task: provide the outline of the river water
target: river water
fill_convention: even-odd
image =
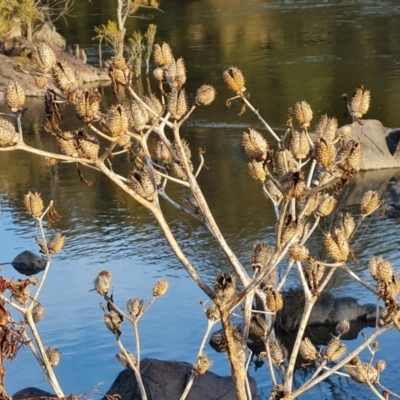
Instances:
[[[397,1],[289,1],[194,0],[188,1],[169,0],[161,4],[163,12],[155,12],[153,22],[157,24],[156,43],[166,41],[172,46],[175,57],[184,57],[188,70],[187,90],[191,98],[202,83],[214,84],[218,92],[217,99],[210,107],[198,109],[185,125],[182,133],[194,151],[200,147],[206,150],[206,169],[201,173],[200,182],[213,213],[229,244],[244,264],[248,265],[248,256],[254,242],[272,237],[275,223],[272,206],[263,198],[259,185],[248,176],[245,157],[241,147],[241,134],[250,126],[262,129],[254,116],[249,111],[239,118],[239,104],[228,110],[224,103],[231,93],[223,86],[221,75],[231,64],[243,70],[251,100],[274,129],[284,129],[287,109],[300,100],[308,100],[317,116],[324,113],[337,116],[341,123],[347,122],[341,97],[344,92],[351,94],[360,83],[372,91],[372,105],[367,117],[381,120],[385,126],[400,126],[398,107],[400,96],[400,33],[398,29],[400,6]],[[22,250],[38,251],[34,238],[34,224],[23,208],[23,195],[31,190],[40,192],[46,201],[53,199],[62,220],[54,226],[68,236],[64,251],[56,256],[41,297],[47,313],[39,325],[45,344],[61,348],[62,359],[56,370],[65,393],[87,393],[101,381],[100,392],[106,392],[121,368],[114,356],[118,348],[103,323],[99,296],[89,291],[98,272],[106,268],[112,273],[114,298],[122,307],[130,296],[150,300],[152,284],[161,277],[169,279],[170,288],[166,296],[156,301],[140,322],[142,356],[194,362],[206,324],[199,302],[206,297],[187,276],[164,241],[152,217],[105,178],[89,170],[84,170],[85,178],[93,183],[90,188],[80,183],[74,165],[60,165],[49,170],[42,159],[23,153],[0,153],[0,218],[1,262],[11,261]],[[217,271],[228,269],[228,264],[214,241],[202,226],[165,205],[168,220],[182,247],[206,280],[211,281]],[[399,245],[397,220],[377,216],[368,224],[355,250],[360,263],[357,273],[369,280],[366,262],[371,255],[386,256],[398,267]],[[88,2],[77,2],[75,9],[76,18],[68,18],[68,25],[59,27],[70,43],[78,42],[87,52],[91,64],[98,65],[97,45],[91,39],[95,35],[92,27],[113,18],[115,5],[102,0],[92,5]],[[27,349],[21,351],[17,358],[7,369],[6,386],[10,394],[23,387],[34,386],[50,390],[39,367]],[[53,139],[43,131],[44,116],[41,99],[29,99],[24,122],[26,142],[39,147],[56,150]],[[369,188],[383,190],[397,171],[382,171],[371,173],[359,173],[347,192],[344,204],[357,214],[356,203]],[[343,378],[335,378],[302,397],[306,399],[323,398],[370,399],[370,391]],[[388,367],[381,381],[393,390],[400,390],[400,384],[397,378],[400,362],[396,351],[398,334],[390,331],[380,342],[379,358],[387,360]],[[329,286],[335,295],[351,295],[363,302],[375,302],[374,298],[345,276],[338,274]],[[250,372],[257,381],[261,397],[266,399],[271,387],[266,367],[257,370],[251,363]],[[214,362],[211,371],[222,374],[230,373],[225,357],[207,346],[206,352]],[[129,21],[129,30],[145,30],[149,20],[133,19]],[[133,345],[133,336],[127,325],[122,336],[128,345]],[[6,264],[1,272],[8,278],[20,276]],[[113,102],[110,87],[104,87],[105,105]],[[171,185],[170,193],[175,199],[182,195],[181,188]],[[70,115],[64,124],[74,126],[80,123]],[[363,338],[347,342],[349,348],[355,347]],[[301,382],[303,371],[298,371],[297,379]]]

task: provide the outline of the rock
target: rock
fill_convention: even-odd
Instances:
[[[358,321],[374,321],[376,317],[376,308],[375,304],[368,304],[360,305],[356,299],[352,297],[336,297],[328,292],[322,292],[318,298],[314,306],[309,319],[308,326],[324,326],[335,325],[341,320],[347,319],[349,322]],[[280,328],[287,332],[294,330],[299,326],[304,305],[304,294],[302,290],[294,289],[284,293],[284,308],[278,313],[276,323],[278,328]]]
[[[79,59],[84,63],[88,62],[87,61],[87,56],[85,50],[80,48],[79,44],[75,44],[68,46],[67,51],[67,52],[71,54],[75,57]]]
[[[147,392],[148,400],[174,400],[180,398],[184,390],[187,380],[191,373],[191,364],[185,362],[165,361],[154,359],[144,359],[141,363],[141,372],[144,384]],[[231,377],[223,377],[208,371],[203,375],[197,376],[187,398],[189,400],[235,400],[235,394]],[[138,386],[133,371],[125,368],[118,376],[105,396],[116,394],[121,395],[120,400],[135,400],[141,398]],[[256,393],[256,385],[254,379],[249,377],[253,399],[260,400]],[[102,399],[106,400],[106,396]]]
[[[26,62],[21,67],[31,74],[20,72],[18,68],[18,63],[14,61],[14,57],[10,57],[0,54],[0,91],[3,91],[8,84],[13,81],[18,81],[24,88],[26,96],[37,97],[43,97],[45,93],[44,89],[39,89],[34,82],[34,75],[35,71],[29,59],[34,44],[31,43],[22,38],[17,38],[12,41],[12,46],[7,54],[14,56],[25,57]],[[81,61],[81,60],[66,52],[58,50],[59,57],[68,61],[77,71],[79,76],[83,83],[92,83],[101,81],[110,82],[107,70],[96,68]]]
[[[44,41],[50,44],[54,47],[56,46],[64,50],[66,46],[66,40],[63,36],[58,33],[53,25],[45,23],[33,34],[33,41],[36,42]]]
[[[56,395],[40,389],[33,387],[29,387],[24,389],[23,389],[16,392],[12,397],[14,399],[34,398],[43,397],[56,397]]]
[[[44,270],[46,266],[46,262],[47,262],[44,258],[29,251],[24,251],[15,257],[13,261],[11,262],[12,266],[16,269],[16,271],[22,274],[29,276],[34,275]]]
[[[389,168],[396,168],[400,167],[400,148],[398,151],[398,145],[400,137],[400,133],[398,129],[392,130],[384,127],[380,121],[376,120],[361,120],[361,123],[353,123],[351,134],[349,138],[361,143],[362,147],[362,156],[360,164],[360,170],[373,170]]]

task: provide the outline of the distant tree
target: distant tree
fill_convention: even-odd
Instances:
[[[7,34],[15,25],[19,24],[28,41],[33,41],[33,32],[45,23],[49,23],[52,24],[60,18],[64,18],[70,14],[74,4],[73,0],[9,0],[0,3],[0,36]]]
[[[94,39],[100,40],[100,42],[104,39],[109,46],[114,50],[116,55],[123,56],[126,33],[126,21],[128,17],[145,18],[150,18],[144,14],[140,15],[136,15],[139,9],[159,9],[159,2],[156,0],[117,0],[117,22],[108,21],[107,25],[102,24],[94,28],[97,35]]]

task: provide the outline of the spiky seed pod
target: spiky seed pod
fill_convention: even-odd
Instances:
[[[300,198],[298,202],[299,207],[303,212],[305,205],[306,207],[307,204],[307,209],[304,212],[304,216],[307,216],[306,217],[310,215],[316,211],[320,203],[320,199],[321,197],[319,192],[307,198],[306,197],[302,198]],[[308,205],[307,203],[307,199],[308,201]]]
[[[237,68],[232,66],[227,70],[223,72],[223,79],[228,88],[234,92],[239,95],[240,94],[246,90],[245,85],[245,80],[243,75],[240,69]]]
[[[336,155],[336,149],[335,145],[330,142],[326,141],[324,138],[320,138],[315,144],[314,151],[314,157],[317,162],[325,168],[328,169],[333,165]]]
[[[288,218],[285,222],[282,230],[281,239],[282,244],[286,243],[295,236],[295,235],[299,233],[299,226],[296,221],[291,219],[292,218]]]
[[[294,197],[295,198],[301,197],[306,189],[306,184],[304,175],[304,171],[290,171],[286,173],[281,177],[281,182],[282,188],[285,194],[290,198]]]
[[[216,95],[216,91],[214,87],[211,85],[202,85],[197,91],[196,95],[195,100],[196,105],[201,106],[206,106],[211,104],[214,100]]]
[[[48,86],[48,82],[47,77],[43,76],[35,76],[34,79],[36,85],[39,89],[43,89],[47,87]]]
[[[57,348],[52,348],[49,346],[48,345],[45,349],[45,352],[49,362],[51,366],[56,366],[58,365],[60,360],[61,354],[60,350]]]
[[[303,262],[303,266],[304,272],[306,276],[307,281],[311,290],[316,291],[318,290],[318,286],[323,277],[325,273],[325,268],[319,264],[314,260],[308,260]]]
[[[149,120],[149,116],[146,108],[140,103],[136,101],[132,101],[126,107],[129,119],[129,122],[130,126],[134,127],[136,131],[140,132],[145,128],[146,124]]]
[[[388,297],[392,299],[396,299],[400,291],[400,283],[399,279],[396,275],[392,275],[392,280],[391,280],[386,283],[387,287],[387,289]]]
[[[346,138],[350,136],[352,129],[350,125],[345,125],[340,128],[338,133],[341,138]]]
[[[30,298],[30,290],[29,286],[18,286],[16,291],[13,294],[13,298],[20,304],[25,306],[28,302]]]
[[[82,91],[77,95],[75,103],[75,107],[78,117],[83,121],[87,123],[92,121],[96,116],[99,113],[101,100],[101,95],[97,88],[93,88],[86,90]]]
[[[336,333],[341,336],[347,333],[350,329],[350,325],[349,321],[345,320],[341,320],[336,326]]]
[[[267,172],[264,167],[264,163],[253,160],[252,161],[248,163],[248,167],[250,175],[253,179],[258,180],[262,182],[264,182],[267,176]]]
[[[391,263],[387,260],[381,257],[377,258],[371,257],[369,261],[369,270],[371,275],[375,280],[385,282],[389,282],[392,280],[393,272],[393,267]]]
[[[212,340],[213,347],[217,352],[226,353],[227,351],[227,346],[225,337],[222,332],[218,332],[217,330],[212,336],[211,342]]]
[[[270,400],[294,400],[292,395],[289,394],[285,389],[283,385],[276,385],[278,386],[274,386],[269,397]]]
[[[179,91],[186,82],[186,69],[185,64],[183,58],[179,58],[177,61],[173,60],[164,71],[164,76],[170,87],[175,90]]]
[[[35,193],[29,192],[24,197],[24,204],[27,211],[35,218],[36,218],[40,217],[43,211],[44,207],[43,201],[41,197],[41,194],[36,192]]]
[[[384,360],[380,360],[376,363],[375,367],[378,372],[381,372],[386,369],[386,362]]]
[[[249,335],[259,339],[266,339],[268,335],[268,325],[264,318],[261,314],[257,313],[253,313],[250,321],[249,334]]]
[[[308,140],[305,132],[302,132],[294,131],[292,135],[292,136],[289,147],[290,150],[293,154],[295,158],[302,159],[306,158],[310,150],[310,144]]]
[[[42,307],[40,303],[36,303],[32,311],[32,317],[34,322],[37,323],[43,318],[46,309],[43,307]]]
[[[243,335],[237,325],[232,327],[232,331],[235,347],[235,351],[236,349],[237,353],[241,353],[243,349],[242,343],[243,339]],[[227,353],[227,347],[225,335],[218,333],[217,337],[213,336],[212,340],[214,345],[217,344],[217,351],[220,351],[224,353]]]
[[[278,292],[274,289],[270,287],[266,287],[268,288],[265,288],[266,298],[266,303],[269,310],[274,313],[282,309],[283,307],[283,296]]]
[[[353,140],[349,140],[340,150],[337,155],[336,160],[337,165],[342,171],[351,172],[355,172],[359,170],[359,166],[361,158],[361,144]]]
[[[236,284],[236,276],[224,273],[218,273],[216,278],[213,284],[215,292],[216,298],[216,303],[222,304],[227,301],[235,294],[237,282]]]
[[[130,364],[134,365],[132,366],[137,366],[137,361],[134,355],[128,350],[126,350],[126,354],[121,351],[121,352],[116,354],[116,357],[119,362],[126,368],[132,368]]]
[[[353,95],[350,105],[351,111],[355,119],[361,119],[363,115],[367,113],[370,107],[371,95],[369,90],[364,90],[364,88],[360,87],[358,87]]]
[[[369,215],[375,211],[380,205],[381,204],[381,200],[379,195],[378,192],[372,190],[368,190],[363,196],[361,200],[361,211],[363,216],[365,217]]]
[[[126,61],[123,56],[117,55],[116,55],[109,60],[107,64],[111,66],[116,69],[123,69],[127,67]]]
[[[331,143],[335,138],[336,133],[338,128],[338,122],[336,118],[330,118],[329,118],[326,114],[322,115],[316,127],[315,132],[320,140],[322,137],[327,143]]]
[[[250,128],[248,132],[243,132],[242,139],[242,144],[248,157],[253,160],[260,161],[265,161],[267,157],[267,154],[269,150],[268,142],[266,140],[263,135],[256,130]]]
[[[154,285],[152,291],[152,295],[155,297],[159,297],[164,296],[168,289],[169,285],[168,281],[165,279],[159,279]]]
[[[17,143],[18,139],[18,135],[13,124],[8,120],[4,118],[0,117],[0,146],[8,146]]]
[[[283,198],[283,194],[271,180],[267,180],[265,183],[265,186],[272,198],[277,204],[279,204]],[[269,199],[268,193],[267,195],[265,192],[265,196]]]
[[[129,183],[133,190],[140,196],[147,200],[152,201],[156,193],[156,189],[152,170],[146,166],[145,166],[142,171],[138,171],[134,170],[131,174],[129,178]]]
[[[329,256],[336,262],[344,262],[346,261],[350,251],[347,241],[344,242],[338,241],[338,238],[334,237],[328,232],[325,236],[323,243],[326,250]]]
[[[112,137],[116,137],[122,134],[126,133],[129,125],[129,120],[127,112],[126,107],[119,104],[110,107],[106,115],[105,120],[105,124]]]
[[[301,126],[301,127],[305,129],[308,128],[313,117],[313,112],[310,105],[306,101],[296,102],[294,109],[294,114],[297,121]]]
[[[154,45],[153,53],[154,61],[157,66],[162,67],[169,66],[174,59],[173,54],[171,48],[168,43],[164,42],[161,47],[158,43]]]
[[[269,262],[273,254],[273,249],[265,242],[258,242],[254,244],[254,245],[252,250],[250,254],[250,260],[252,267],[255,271],[259,271],[263,269]]]
[[[128,312],[135,318],[136,318],[142,315],[144,311],[144,301],[137,298],[133,298],[135,299],[128,299],[126,306]]]
[[[76,148],[76,144],[75,142],[76,136],[76,132],[70,131],[66,131],[58,135],[57,140],[60,147],[61,152],[66,155],[75,157],[78,156],[78,152]]]
[[[309,362],[315,362],[318,358],[318,352],[316,348],[308,337],[305,337],[301,342],[299,352],[300,350],[300,354],[303,359]]]
[[[160,68],[156,68],[153,70],[153,74],[156,80],[160,82],[162,82],[164,77],[164,68],[158,67]]]
[[[378,371],[372,366],[366,363],[359,363],[361,364],[354,365],[350,364],[346,364],[344,367],[347,371],[352,379],[358,383],[373,383],[377,381],[378,375]]]
[[[180,120],[184,115],[187,112],[188,108],[185,90],[183,88],[180,92],[174,89],[168,94],[167,108],[171,115],[171,118],[178,120]]]
[[[168,147],[164,142],[160,141],[158,141],[156,145],[155,151],[154,153],[156,162],[161,165],[166,166],[170,165],[172,161],[172,156],[170,151]]]
[[[5,89],[5,98],[7,107],[13,112],[21,111],[24,105],[25,101],[25,91],[23,87],[17,82],[10,82]]]
[[[183,158],[179,145],[176,143],[172,143],[171,153],[173,161],[173,167],[175,172],[180,179],[186,180],[187,178],[186,173],[184,169],[184,165]],[[188,142],[183,139],[181,140],[184,150],[184,152],[188,161],[190,170],[193,171],[193,165],[191,161],[191,152]]]
[[[66,238],[67,237],[59,232],[56,232],[52,237],[49,242],[47,246],[48,250],[50,254],[54,254],[59,252],[63,249],[65,242]]]
[[[213,363],[206,355],[203,354],[199,356],[196,362],[193,366],[193,372],[196,376],[205,374],[210,367]]]
[[[143,96],[143,101],[154,111],[156,115],[161,115],[163,111],[164,108],[159,99],[153,93],[148,96]],[[156,119],[156,116],[149,112],[149,116],[150,120],[153,124]]]
[[[116,55],[110,60],[105,63],[108,68],[108,72],[111,79],[116,83],[121,85],[125,87],[130,85],[132,78],[132,70],[126,63],[125,59],[121,56]]]
[[[96,136],[89,132],[83,130],[79,130],[75,135],[74,140],[74,144],[79,157],[85,158],[91,160],[97,160],[100,147],[99,141]]]
[[[53,80],[56,87],[63,93],[70,96],[79,88],[79,82],[76,73],[75,69],[66,61],[62,60],[63,61],[59,61],[53,66],[52,71]]]
[[[98,293],[103,296],[108,292],[111,286],[111,275],[109,271],[105,270],[102,270],[98,275],[94,281],[94,287],[97,292]]]
[[[275,342],[271,342],[267,345],[269,345],[270,353],[273,365],[279,366],[285,363],[288,354],[287,350],[283,344],[278,340]]]
[[[212,321],[216,321],[220,319],[220,313],[217,307],[213,302],[206,310],[205,312],[207,319],[211,320]]]
[[[289,247],[288,254],[289,256],[292,260],[301,262],[307,260],[309,257],[309,250],[303,245],[299,243],[296,243]]]
[[[340,343],[340,339],[335,337],[328,342],[328,345],[325,351],[324,358],[329,362],[333,362],[337,361],[341,358],[343,357],[347,350],[347,349],[346,345]]]
[[[347,240],[349,240],[354,231],[356,227],[356,224],[354,219],[350,213],[346,213],[344,214],[340,213],[338,216],[338,226],[344,235]]]
[[[46,72],[55,65],[57,61],[57,57],[53,48],[45,42],[41,42],[35,47],[33,49],[31,54],[32,60],[38,69],[42,72]]]
[[[282,151],[278,150],[276,159],[278,167],[277,170],[277,174],[280,179],[286,173],[289,171],[295,171],[297,168],[297,163],[291,151],[287,150]]]
[[[130,136],[127,134],[121,134],[117,137],[116,144],[116,145],[121,147],[125,149],[129,148],[131,144],[131,136]]]
[[[319,200],[319,205],[316,211],[316,215],[321,217],[325,217],[331,214],[335,207],[337,203],[337,201],[333,196],[328,193],[323,193],[325,194],[322,194]]]
[[[120,336],[120,328],[123,321],[121,317],[118,313],[113,310],[112,309],[110,313],[105,313],[103,319],[104,322],[107,327],[110,331],[116,335]]]

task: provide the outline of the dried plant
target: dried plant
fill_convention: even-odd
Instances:
[[[227,101],[229,107],[236,98],[242,102],[242,110],[250,109],[262,124],[263,132],[251,128],[243,133],[242,143],[249,160],[248,168],[251,176],[260,183],[260,189],[273,204],[277,221],[274,240],[255,243],[246,265],[241,263],[224,238],[197,180],[204,167],[204,151],[199,151],[199,161],[193,159],[189,144],[181,136],[181,127],[197,108],[211,105],[217,95],[213,86],[205,84],[198,89],[193,99],[186,95],[185,85],[189,76],[183,58],[175,59],[169,44],[154,45],[155,76],[159,92],[141,96],[132,87],[132,71],[120,53],[106,63],[115,94],[123,86],[131,98],[124,104],[114,104],[101,112],[99,94],[94,90],[82,91],[74,68],[63,60],[55,59],[51,48],[39,44],[33,55],[39,71],[48,72],[57,90],[46,92],[46,128],[60,147],[60,152],[33,149],[52,166],[56,161],[67,161],[103,174],[152,214],[179,261],[210,302],[205,312],[207,328],[183,398],[187,394],[195,376],[205,373],[211,364],[203,351],[210,329],[219,320],[223,330],[213,338],[217,348],[228,356],[237,400],[248,399],[246,352],[249,334],[262,340],[266,349],[260,356],[268,364],[273,386],[271,398],[294,399],[343,368],[354,381],[368,385],[373,392],[385,367],[384,359],[375,365],[363,362],[357,357],[365,349],[375,352],[371,344],[378,336],[395,327],[400,330],[400,306],[397,301],[400,284],[392,264],[382,258],[370,258],[369,269],[375,285],[365,282],[347,265],[355,261],[353,237],[365,219],[379,208],[381,201],[377,193],[368,191],[361,201],[361,215],[338,212],[338,197],[359,168],[362,151],[360,144],[351,137],[351,124],[339,128],[337,119],[323,115],[315,127],[316,136],[308,134],[313,122],[313,111],[307,101],[298,102],[289,114],[286,133],[281,137],[272,129],[249,100],[242,70],[230,66],[221,77],[235,96]],[[349,355],[341,337],[349,330],[349,322],[341,321],[336,327],[336,333],[326,346],[316,347],[304,333],[317,300],[324,294],[332,276],[340,268],[373,292],[385,305],[373,332]],[[168,282],[162,279],[154,284],[149,302],[138,298],[128,299],[125,312],[118,306],[111,291],[111,272],[103,269],[94,280],[94,290],[104,299],[103,320],[119,346],[118,360],[133,370],[138,381],[142,399],[148,398],[140,374],[141,355],[138,322],[157,298],[168,295]],[[164,204],[160,198],[178,210],[197,219],[218,243],[230,267],[218,273],[210,285],[179,244],[164,214]],[[21,282],[1,282],[12,298],[0,297],[0,319],[3,303],[9,303],[23,314],[34,335],[36,323],[44,313],[36,300],[45,278],[38,282],[31,278]],[[4,151],[34,151],[23,142],[23,103],[20,86],[13,84],[6,90],[17,128],[8,119],[0,118],[0,144]],[[40,195],[29,192],[25,198],[25,208],[36,220],[41,232],[38,242],[47,259],[46,276],[52,255],[63,249],[65,238],[60,232],[47,241],[41,222],[50,207],[45,210]],[[84,126],[65,132],[58,125],[63,112],[55,99],[59,96],[72,105]],[[371,97],[368,90],[359,87],[348,105],[355,125],[368,110]],[[41,361],[57,395],[63,396],[52,369],[58,354],[38,345]],[[298,385],[293,384],[296,361],[299,354],[315,369],[313,377]],[[294,346],[289,350],[276,338],[275,329],[279,326],[294,332]],[[120,337],[128,322],[132,325],[135,337],[135,352],[127,350]],[[131,166],[126,162],[117,174],[112,167],[112,159],[126,153],[135,158]],[[295,291],[282,292],[290,272],[299,284]],[[172,199],[168,194],[172,185],[183,187],[179,198]],[[232,321],[233,311],[240,308],[242,321],[238,326]],[[276,150],[266,139],[267,135],[277,142]],[[32,295],[29,289],[38,283],[38,291]],[[116,145],[124,147],[121,151],[113,151]],[[86,182],[79,168],[79,180]],[[318,227],[324,234],[314,235]],[[300,128],[292,127],[296,120]]]

